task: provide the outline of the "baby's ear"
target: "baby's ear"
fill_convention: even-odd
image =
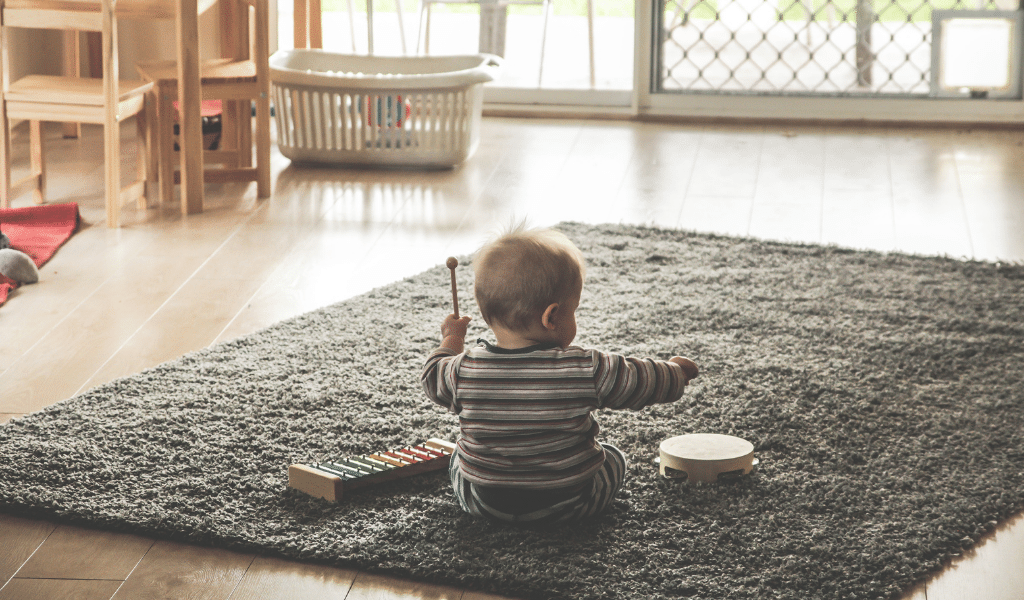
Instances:
[[[552,330],[556,329],[555,319],[559,307],[559,303],[553,303],[547,307],[541,317],[541,322],[543,327],[548,330]]]

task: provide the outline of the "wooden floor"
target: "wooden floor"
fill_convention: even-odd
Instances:
[[[50,200],[79,202],[86,224],[42,270],[40,283],[19,288],[0,310],[0,423],[52,404],[91,387],[360,293],[443,262],[447,256],[472,252],[492,230],[516,216],[541,226],[565,220],[644,223],[767,238],[1005,261],[1024,261],[1024,132],[988,130],[666,125],[626,122],[484,119],[481,146],[470,162],[453,171],[427,172],[295,168],[275,152],[273,197],[257,201],[252,184],[207,185],[207,212],[183,218],[175,206],[123,210],[124,228],[109,231],[103,223],[100,129],[87,127],[82,140],[63,140],[55,127],[48,130]],[[273,559],[0,515],[0,599],[301,598],[482,600],[494,596]],[[1018,600],[1024,596],[1024,519],[1018,518],[941,577],[909,594],[914,599]],[[14,140],[17,169],[27,169],[26,132],[19,129]],[[124,168],[131,171],[134,157],[129,151]]]

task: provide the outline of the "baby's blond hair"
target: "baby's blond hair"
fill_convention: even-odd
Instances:
[[[526,229],[524,222],[514,225],[477,251],[473,262],[475,277],[474,291],[478,306],[486,323],[490,325],[497,323],[516,331],[528,330],[550,304],[564,302],[581,291],[585,273],[584,258],[579,249],[562,233],[551,229]]]

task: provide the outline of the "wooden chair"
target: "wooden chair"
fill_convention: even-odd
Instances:
[[[118,80],[117,24],[113,0],[100,0],[96,3],[76,2],[55,3],[32,0],[0,0],[2,4],[2,26],[0,30],[0,67],[2,71],[2,98],[0,116],[0,206],[8,207],[12,198],[34,189],[36,203],[45,199],[46,179],[41,122],[48,121],[99,124],[104,126],[105,200],[107,223],[111,228],[119,226],[121,206],[136,199],[140,208],[145,208],[145,159],[139,159],[140,178],[125,187],[121,186],[120,159],[120,122],[141,112],[145,104],[145,94],[151,90],[152,83]],[[6,34],[9,27],[74,31],[99,31],[102,39],[102,77],[93,79],[68,76],[28,75],[10,83],[10,55]],[[11,181],[11,122],[14,118],[30,122],[31,175],[16,182]]]
[[[204,61],[200,66],[200,84],[203,100],[220,100],[224,109],[224,130],[221,136],[221,149],[203,151],[204,165],[220,165],[220,168],[204,168],[204,182],[256,181],[258,198],[270,196],[269,11],[267,0],[221,0],[223,10],[243,9],[232,15],[221,14],[222,23],[233,23],[232,29],[222,32],[222,47],[233,47],[230,51],[234,56]],[[161,203],[173,199],[173,186],[181,181],[176,167],[180,163],[173,136],[175,117],[174,101],[178,96],[177,65],[173,60],[139,65],[137,69],[141,77],[154,85],[150,98],[155,110],[149,112],[150,120],[148,128],[156,164],[155,175],[159,183]],[[255,101],[256,167],[252,167],[252,105]],[[254,36],[235,36],[239,32],[249,32],[250,11],[254,18]],[[188,212],[183,200],[182,212]],[[224,37],[232,39],[225,44]]]

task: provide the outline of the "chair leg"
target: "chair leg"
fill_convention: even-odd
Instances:
[[[9,208],[11,197],[11,155],[10,128],[5,105],[6,101],[0,98],[0,116],[0,208]]]
[[[136,182],[141,182],[142,185],[141,192],[136,199],[136,205],[139,210],[146,210],[148,206],[147,194],[149,179],[149,142],[147,133],[149,128],[147,120],[148,118],[147,108],[151,108],[147,100],[142,111],[135,116],[137,131],[137,141],[136,146],[137,150],[136,163]]]
[[[146,177],[147,185],[158,183],[159,165],[159,147],[157,141],[157,133],[159,126],[158,104],[159,90],[155,88],[146,95],[146,104],[144,112],[136,117],[139,123],[144,125],[144,139],[147,164],[146,165]]]
[[[104,123],[104,151],[105,173],[105,202],[108,228],[118,228],[121,207],[120,164],[121,155],[120,150],[120,130],[119,123],[115,120]]]
[[[156,140],[158,159],[158,166],[159,198],[161,204],[173,201],[175,166],[175,156],[173,134],[174,115],[172,99],[169,86],[158,84],[156,92],[157,99],[156,122]]]
[[[221,128],[219,146],[219,150],[236,150],[236,159],[224,165],[229,168],[238,168],[242,166],[240,138],[240,118],[243,104],[241,101],[221,100]]]
[[[33,199],[36,204],[43,204],[46,192],[46,181],[45,168],[43,158],[43,139],[41,122],[34,120],[30,122],[30,159],[31,175],[36,178],[33,194]]]
[[[245,168],[252,167],[253,163],[252,152],[253,145],[252,130],[252,125],[253,121],[252,114],[252,102],[249,100],[237,102],[239,106],[238,115],[238,134],[239,166]]]
[[[257,178],[257,194],[259,198],[265,198],[270,196],[270,148],[271,144],[270,133],[270,103],[268,97],[264,96],[256,99],[256,156]]]

